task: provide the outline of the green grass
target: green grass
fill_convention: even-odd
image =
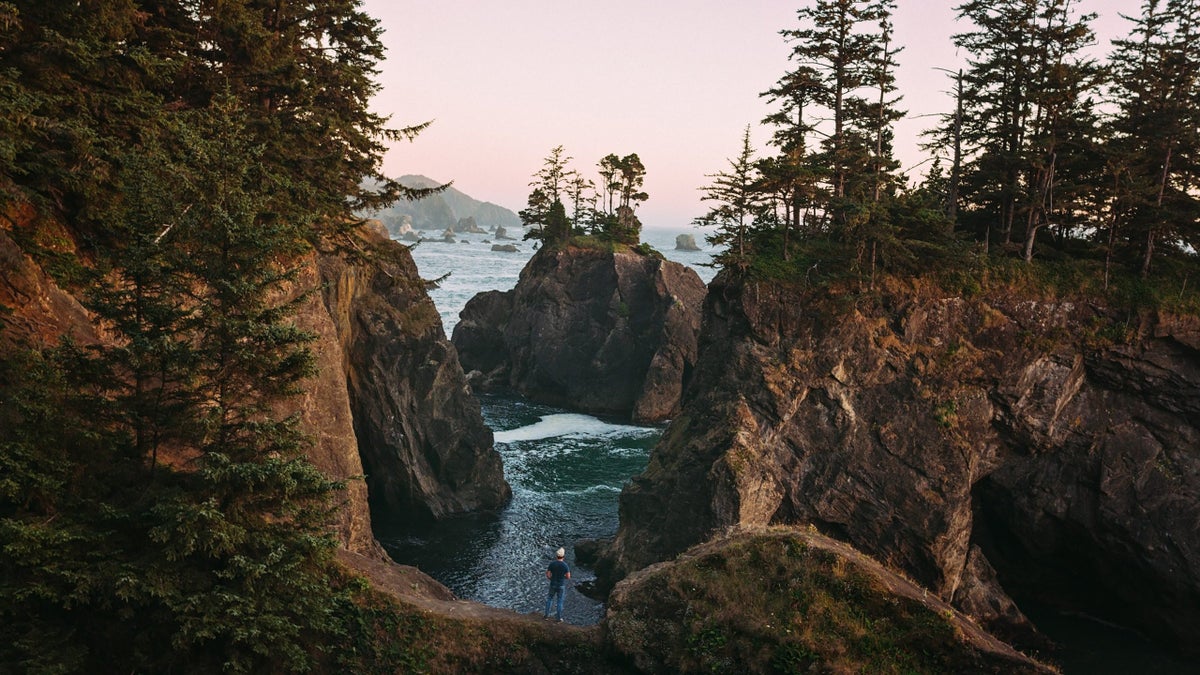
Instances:
[[[637,589],[612,608],[606,623],[619,648],[650,653],[662,670],[688,673],[811,672],[916,673],[1006,672],[1011,663],[990,664],[962,640],[950,618],[915,600],[892,593],[878,577],[828,549],[810,545],[799,535],[766,534],[740,538],[720,547],[704,547],[705,553],[682,558],[670,567],[638,580]]]

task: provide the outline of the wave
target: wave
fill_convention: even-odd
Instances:
[[[560,413],[541,417],[538,422],[511,430],[494,432],[495,443],[508,443],[539,440],[558,437],[603,438],[642,437],[660,433],[657,428],[615,424],[606,422],[591,416],[574,413]]]

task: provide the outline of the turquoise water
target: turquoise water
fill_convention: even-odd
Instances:
[[[398,531],[382,521],[376,522],[376,536],[396,561],[415,565],[451,589],[459,597],[525,613],[544,611],[547,582],[543,573],[558,546],[566,548],[573,584],[568,587],[564,610],[566,620],[576,624],[595,624],[603,615],[603,604],[579,593],[575,584],[594,579],[593,571],[575,564],[573,543],[579,539],[613,536],[618,526],[617,499],[624,483],[644,469],[651,449],[663,431],[660,427],[632,425],[532,403],[512,393],[480,396],[484,419],[493,430],[507,479],[513,490],[513,500],[500,513],[453,518],[423,532]],[[514,242],[522,249],[517,253],[492,252],[483,235],[467,235],[468,243],[423,242],[411,250],[422,278],[436,279],[450,273],[431,294],[449,337],[465,303],[479,291],[511,289],[533,251],[532,242]],[[675,236],[683,231],[644,230],[643,238],[670,259],[692,266],[708,282],[715,271],[699,264],[709,261],[711,253],[674,251]],[[702,233],[688,229],[701,243]]]
[[[498,514],[450,519],[423,533],[388,532],[377,527],[377,537],[394,560],[419,567],[447,586],[460,597],[525,613],[543,611],[547,584],[543,573],[559,545],[567,550],[566,560],[573,572],[565,603],[565,619],[576,624],[595,624],[603,615],[603,604],[579,593],[574,584],[594,579],[593,571],[575,564],[573,544],[577,539],[613,536],[617,527],[617,498],[624,483],[644,468],[651,449],[661,434],[660,428],[628,425],[531,403],[513,395],[482,395],[485,422],[495,431],[496,448],[503,460],[506,477],[514,491],[511,503]]]

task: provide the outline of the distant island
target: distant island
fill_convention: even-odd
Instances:
[[[419,200],[399,200],[389,207],[369,215],[383,223],[394,237],[398,237],[408,230],[431,230],[460,232],[459,223],[468,223],[485,231],[491,231],[499,227],[510,229],[521,226],[520,218],[510,210],[495,204],[474,199],[456,188],[450,187],[442,192]],[[406,187],[421,188],[436,187],[445,183],[420,175],[405,175],[396,180]]]

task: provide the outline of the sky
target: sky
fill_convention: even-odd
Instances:
[[[778,31],[798,27],[796,11],[805,1],[732,0],[363,0],[364,11],[380,20],[387,54],[372,107],[398,127],[433,121],[413,142],[398,142],[386,152],[385,175],[421,174],[439,181],[450,181],[467,195],[517,211],[524,207],[531,179],[553,147],[563,145],[572,167],[594,180],[596,163],[605,155],[637,153],[646,167],[645,189],[650,198],[637,211],[644,226],[692,231],[691,221],[707,211],[699,190],[740,151],[742,133],[748,124],[757,154],[766,154],[770,130],[759,123],[773,108],[758,94],[770,88],[789,67],[789,47]],[[926,156],[918,149],[919,133],[951,108],[949,71],[965,65],[965,56],[955,49],[950,36],[972,28],[956,22],[954,8],[961,0],[899,0],[894,19],[898,58],[899,107],[909,114],[896,127],[896,156],[918,178]],[[1093,56],[1107,55],[1112,37],[1125,37],[1131,24],[1118,14],[1138,15],[1141,0],[1076,0],[1079,10],[1100,15],[1091,25],[1098,37]]]

